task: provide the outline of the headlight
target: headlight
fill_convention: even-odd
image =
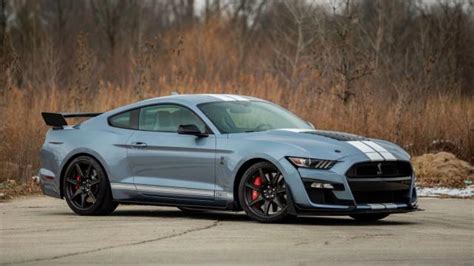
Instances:
[[[287,157],[287,158],[291,163],[297,167],[308,168],[315,169],[328,170],[332,168],[337,162],[338,161],[331,160],[327,160],[311,158],[293,157]]]

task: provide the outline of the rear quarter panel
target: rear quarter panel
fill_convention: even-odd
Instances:
[[[65,169],[70,161],[81,154],[91,156],[98,160],[103,167],[107,174],[110,182],[134,183],[129,173],[128,164],[126,160],[127,152],[125,145],[133,132],[125,129],[116,129],[108,126],[104,117],[98,117],[94,121],[73,127],[68,127],[61,130],[50,129],[48,132],[40,153],[41,166],[39,171],[43,192],[48,195],[55,197],[61,197],[61,174]]]

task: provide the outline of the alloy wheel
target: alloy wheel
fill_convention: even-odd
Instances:
[[[287,210],[287,197],[286,186],[283,175],[275,168],[269,165],[265,165],[252,170],[254,171],[245,179],[244,188],[244,195],[245,203],[250,211],[257,216],[264,218],[270,218],[278,216]]]
[[[98,194],[100,190],[101,179],[98,172],[90,162],[86,160],[82,160],[76,162],[73,167],[69,168],[69,171],[66,175],[65,184],[66,182],[66,195],[70,201],[76,208],[84,210],[91,208],[97,201]]]

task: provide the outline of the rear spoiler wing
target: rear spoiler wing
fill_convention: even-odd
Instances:
[[[62,128],[67,125],[66,118],[91,117],[94,117],[99,115],[103,113],[82,112],[78,113],[58,113],[46,112],[42,112],[41,114],[46,124],[46,125],[50,126],[54,128]]]

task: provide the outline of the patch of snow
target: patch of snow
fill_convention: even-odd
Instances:
[[[469,197],[473,197],[474,195],[474,186],[472,185],[462,189],[451,188],[439,187],[432,188],[428,187],[417,187],[417,195],[420,197],[439,197],[443,196],[456,197],[462,197],[460,198]]]

